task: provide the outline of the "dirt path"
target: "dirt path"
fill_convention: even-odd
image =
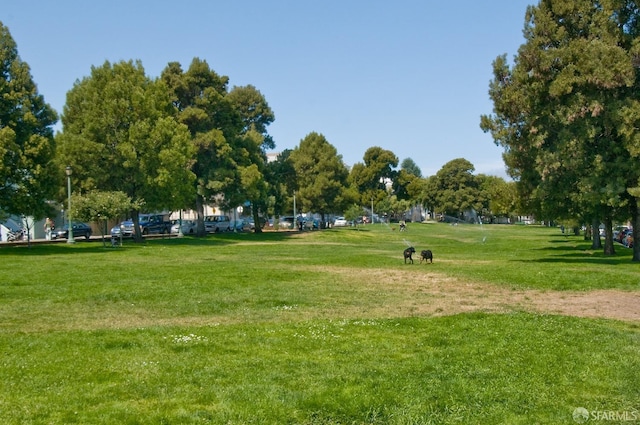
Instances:
[[[626,321],[640,322],[640,292],[634,292],[617,290],[565,291],[516,290],[491,284],[467,282],[435,273],[416,273],[409,271],[391,271],[384,269],[367,270],[366,288],[372,291],[384,290],[401,297],[393,303],[399,314],[424,315],[440,316],[475,311],[497,312],[528,311],[566,315],[581,317],[614,319]],[[349,280],[355,278],[353,269],[341,268],[323,268],[324,272],[337,273]]]
[[[452,314],[465,311],[507,311],[522,310],[582,317],[614,319],[628,321],[640,321],[640,293],[628,292],[616,290],[601,290],[584,292],[564,291],[512,290],[484,284],[461,284],[456,285],[437,285],[433,289],[439,300],[435,305],[437,310],[433,314]]]

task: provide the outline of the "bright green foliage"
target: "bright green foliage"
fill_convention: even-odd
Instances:
[[[396,176],[392,183],[393,191],[398,198],[408,200],[416,201],[418,198],[413,197],[412,194],[416,195],[415,194],[415,190],[418,181],[422,180],[421,178],[410,172],[404,169],[400,169],[396,174]]]
[[[398,198],[412,201],[415,203],[420,203],[422,198],[420,188],[423,181],[420,168],[417,165],[411,158],[407,158],[401,162],[401,169],[396,174],[396,176],[393,180],[393,190]]]
[[[420,177],[420,178],[411,178],[405,187],[408,197],[413,201],[418,204],[427,206],[428,195],[427,197],[428,182],[429,178],[425,178]]]
[[[53,198],[61,180],[53,163],[55,148],[52,126],[57,120],[57,114],[44,100],[32,79],[28,65],[20,59],[16,44],[7,28],[0,21],[0,217],[7,214],[23,214],[41,218],[50,213],[47,202]]]
[[[357,227],[358,219],[364,217],[365,213],[364,209],[360,206],[356,204],[353,204],[353,205],[346,209],[344,213],[344,216],[346,220],[351,221],[353,222],[356,227]]]
[[[312,211],[322,215],[322,222],[326,221],[324,215],[331,212],[341,211],[344,206],[343,201],[348,171],[342,160],[342,156],[337,154],[336,148],[329,143],[323,135],[313,132],[306,136],[300,143],[298,147],[291,152],[290,158],[296,173],[298,192],[298,199],[304,211]]]
[[[237,157],[244,155],[243,151],[235,152],[236,144],[244,126],[249,127],[227,96],[228,77],[219,75],[209,67],[206,61],[194,58],[187,71],[183,72],[180,64],[176,62],[169,63],[160,77],[171,91],[178,121],[186,125],[190,132],[190,142],[195,148],[196,153],[192,169],[196,176],[194,186],[196,193],[195,206],[198,216],[198,235],[204,235],[204,204],[217,204],[225,207],[238,200],[240,189],[240,180],[238,167],[243,161]]]
[[[474,167],[467,159],[459,158],[451,161],[444,165],[429,181],[428,195],[432,200],[434,210],[449,216],[459,217],[466,211],[473,209],[480,212],[482,208],[482,193],[479,186],[479,180],[473,175]]]
[[[349,179],[352,185],[357,189],[360,194],[360,202],[364,205],[368,205],[373,198],[376,204],[388,196],[387,184],[394,181],[397,174],[395,169],[398,165],[398,158],[393,152],[377,147],[370,147],[365,153],[363,158],[364,162],[354,164],[349,175]]]
[[[295,168],[290,158],[291,150],[286,149],[279,154],[276,160],[266,164],[265,173],[265,178],[268,183],[268,208],[267,213],[270,215],[280,216],[286,212],[292,211],[292,198],[290,203],[289,199],[298,188]]]
[[[233,193],[236,197],[228,199],[232,206],[241,204],[248,200],[251,204],[254,221],[258,222],[260,216],[268,212],[268,184],[265,178],[266,168],[266,150],[275,148],[275,143],[267,131],[267,126],[273,122],[275,117],[265,98],[254,86],[249,85],[244,87],[234,87],[227,96],[233,107],[240,116],[244,125],[241,133],[236,140],[235,147],[232,153],[238,166],[238,170],[240,177],[238,184],[224,193],[226,197]],[[260,226],[255,226],[255,232],[261,232]]]
[[[98,189],[104,191],[121,191],[131,198],[135,205],[142,205],[146,211],[156,211],[183,206],[192,195],[194,175],[190,170],[193,152],[188,130],[171,116],[173,109],[166,86],[147,77],[141,64],[131,62],[107,63],[100,67],[93,67],[90,76],[78,81],[68,93],[62,120],[64,127],[59,139],[61,163],[70,165],[73,170],[74,187],[82,191]],[[132,210],[133,220],[137,222],[138,210]]]
[[[103,192],[98,190],[94,190],[82,195],[74,195],[72,198],[72,208],[71,212],[73,218],[82,221],[99,223],[102,235],[106,234],[106,228],[108,220],[118,219],[133,209],[139,209],[140,207],[133,204],[132,199],[123,192]]]
[[[228,94],[226,98],[230,101],[234,108],[240,115],[244,124],[242,133],[247,133],[252,130],[264,136],[262,146],[263,150],[271,149],[275,148],[275,144],[267,132],[267,127],[275,120],[275,116],[262,93],[253,86],[249,85],[242,87],[235,86]]]
[[[519,211],[519,199],[517,195],[516,182],[507,182],[500,177],[483,175],[478,175],[481,190],[483,194],[483,215],[499,216],[504,217],[511,217],[517,215]]]
[[[504,157],[510,173],[516,178],[521,195],[541,217],[550,219],[580,217],[589,222],[592,218],[602,219],[608,226],[605,252],[613,254],[610,223],[614,217],[638,219],[637,201],[626,189],[637,186],[640,175],[640,155],[636,148],[640,137],[636,134],[640,117],[637,95],[640,81],[637,72],[639,45],[640,11],[635,2],[616,0],[597,1],[583,0],[568,2],[560,0],[542,0],[537,7],[531,6],[527,10],[524,34],[526,41],[520,48],[513,67],[509,67],[504,56],[498,57],[494,63],[494,78],[490,87],[490,95],[494,103],[494,115],[482,117],[481,127],[492,134],[496,143],[505,147]],[[640,261],[640,247],[633,257]]]

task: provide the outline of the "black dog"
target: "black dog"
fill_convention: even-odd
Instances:
[[[421,255],[420,264],[424,260],[426,264],[426,260],[430,260],[430,263],[434,262],[433,261],[433,255],[431,250],[423,250],[421,251]]]
[[[416,252],[413,246],[408,248],[403,251],[405,265],[407,263],[407,259],[408,259],[412,262],[410,263],[413,264],[412,254]]]

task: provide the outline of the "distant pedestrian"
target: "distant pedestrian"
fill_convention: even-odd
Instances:
[[[52,236],[54,228],[55,227],[53,221],[48,217],[47,217],[44,224],[45,238],[47,240],[52,240]]]

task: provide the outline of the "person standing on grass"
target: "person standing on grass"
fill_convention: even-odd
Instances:
[[[44,224],[45,238],[47,240],[51,240],[52,238],[52,234],[54,227],[53,221],[48,217],[47,217]]]

